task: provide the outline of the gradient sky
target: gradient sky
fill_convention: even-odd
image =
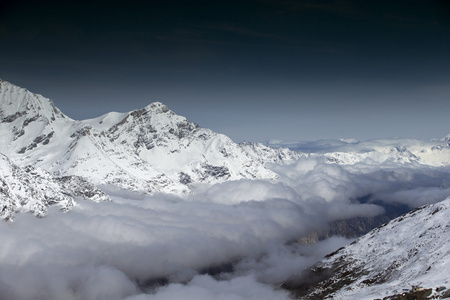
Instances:
[[[230,136],[234,141],[305,140],[328,138],[346,138],[367,139],[389,137],[440,138],[450,133],[450,3],[446,1],[381,1],[377,0],[319,1],[268,0],[264,1],[200,1],[178,0],[143,1],[4,1],[0,5],[0,78],[52,99],[63,112],[74,119],[92,118],[111,111],[125,112],[141,108],[154,101],[161,101],[174,111],[199,124]]]

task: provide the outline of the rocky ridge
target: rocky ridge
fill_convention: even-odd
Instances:
[[[450,250],[448,246],[450,223],[450,198],[441,202],[416,209],[377,228],[350,244],[326,256],[325,259],[306,272],[285,283],[285,287],[291,290],[300,299],[382,299],[394,294],[399,294],[404,289],[419,285],[436,290],[440,287],[449,286],[448,267],[450,263]],[[444,294],[446,289],[441,289]]]
[[[60,178],[56,178],[44,170],[30,166],[23,168],[16,165],[4,155],[0,154],[0,219],[12,220],[16,212],[21,212],[32,213],[40,218],[45,215],[49,206],[54,205],[59,206],[62,211],[67,211],[76,204],[77,197],[94,201],[110,201],[109,196],[80,177],[71,176]]]

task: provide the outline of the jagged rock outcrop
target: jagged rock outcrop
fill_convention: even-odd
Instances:
[[[35,214],[37,216],[44,216],[47,211],[48,206],[56,204],[63,210],[67,210],[75,204],[74,199],[66,194],[59,184],[54,179],[51,175],[43,171],[30,166],[23,169],[14,164],[5,156],[0,153],[0,218],[8,220],[13,218],[15,212],[27,212]]]
[[[21,212],[32,213],[39,217],[44,216],[47,212],[49,206],[55,205],[59,206],[62,211],[66,211],[76,205],[76,198],[94,201],[98,202],[103,201],[111,201],[110,197],[81,177],[71,176],[56,178],[42,169],[31,166],[27,166],[23,168],[16,165],[4,155],[0,153],[0,219],[12,220],[16,212]]]

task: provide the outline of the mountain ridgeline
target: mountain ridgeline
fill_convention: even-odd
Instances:
[[[0,79],[0,150],[2,162],[6,167],[2,169],[1,180],[2,186],[3,219],[11,218],[14,211],[28,211],[40,216],[45,214],[47,205],[58,203],[64,210],[76,204],[68,195],[86,198],[109,200],[96,186],[110,185],[127,190],[142,193],[152,193],[159,192],[181,194],[190,193],[193,186],[202,183],[211,184],[240,179],[259,179],[276,180],[277,174],[265,167],[266,163],[296,160],[301,154],[284,148],[271,148],[258,143],[236,144],[226,136],[201,127],[176,114],[159,102],[152,103],[144,108],[126,113],[112,112],[93,119],[76,121],[63,114],[50,100]],[[91,192],[86,191],[87,186],[91,187]],[[20,194],[27,189],[29,194]],[[22,185],[30,186],[17,188]]]
[[[90,198],[89,194],[96,195],[95,199],[107,199],[107,195],[99,196],[98,186],[113,186],[117,188],[140,193],[155,193],[190,194],[198,185],[220,183],[241,179],[279,182],[280,172],[274,165],[289,165],[301,159],[320,159],[331,165],[351,166],[356,164],[392,166],[406,165],[413,166],[444,166],[450,163],[450,138],[429,142],[411,140],[379,141],[360,142],[352,140],[326,141],[334,152],[323,152],[324,144],[290,145],[292,149],[320,149],[308,153],[290,150],[279,145],[272,147],[259,143],[236,143],[226,136],[201,127],[183,117],[176,114],[161,102],[154,102],[143,108],[126,113],[111,112],[97,118],[79,121],[71,119],[58,109],[51,100],[0,79],[0,152],[3,164],[9,166],[2,170],[3,216],[9,219],[13,210],[33,211],[39,216],[45,213],[45,207],[53,203],[59,203],[66,209],[75,203],[54,192],[52,197],[46,193],[40,205],[34,204],[33,209],[28,199],[41,199],[38,192],[26,197],[17,192],[18,183],[12,183],[26,177],[17,175],[29,173],[33,179],[20,184],[32,184],[45,178],[54,184],[58,182],[64,195],[75,195],[82,198]],[[367,218],[336,222],[329,234],[358,236],[383,222],[404,212],[404,209],[392,211],[385,205],[387,214],[373,219]],[[6,170],[19,170],[12,175]],[[34,186],[30,186],[29,190],[40,190]],[[33,174],[41,174],[38,181]],[[87,192],[87,186],[93,187],[91,192]]]
[[[79,121],[73,120],[62,113],[50,100],[4,81],[0,81],[0,123],[2,134],[0,152],[7,156],[20,166],[32,165],[44,169],[57,177],[74,175],[83,177],[95,184],[111,184],[125,189],[147,193],[157,192],[184,193],[190,192],[190,186],[197,183],[216,183],[229,180],[248,179],[276,179],[277,175],[264,166],[267,162],[274,162],[298,159],[299,153],[286,149],[272,148],[259,144],[237,144],[224,135],[203,128],[181,116],[177,115],[161,103],[155,102],[144,108],[127,113],[110,113],[94,119]]]

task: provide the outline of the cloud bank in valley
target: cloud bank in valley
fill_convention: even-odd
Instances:
[[[235,286],[235,293],[241,297],[257,299],[263,294],[273,295],[268,298],[281,298],[287,293],[274,291],[268,286],[264,286],[246,272],[224,283],[206,275],[198,276],[210,268],[251,257],[255,258],[267,255],[267,249],[286,240],[292,240],[299,234],[297,229],[302,227],[302,212],[295,203],[285,200],[271,200],[230,205],[200,202],[172,201],[156,196],[137,200],[116,199],[116,203],[97,203],[83,202],[66,215],[52,210],[46,218],[38,219],[28,214],[18,215],[14,223],[6,224],[0,234],[3,243],[1,255],[0,286],[3,295],[9,299],[120,299],[145,292],[150,292],[157,279],[174,283],[162,289],[160,299],[166,294],[171,295],[183,286],[174,284],[187,283],[185,292],[205,299],[222,286],[222,290]],[[243,294],[244,285],[248,292]]]
[[[243,180],[219,184],[209,187],[198,187],[195,194],[182,197],[160,194],[150,196],[109,189],[114,201],[101,203],[79,201],[79,205],[66,214],[50,209],[48,216],[40,219],[28,214],[18,214],[14,223],[1,223],[0,238],[2,245],[0,252],[0,289],[4,298],[13,299],[170,299],[182,297],[188,299],[289,299],[286,292],[276,288],[282,282],[310,266],[326,254],[347,243],[347,239],[334,237],[313,245],[300,245],[297,240],[313,231],[326,229],[330,221],[361,216],[374,216],[384,212],[384,208],[371,202],[377,200],[386,202],[407,204],[411,207],[442,200],[449,195],[450,171],[446,168],[421,167],[413,164],[397,164],[373,165],[362,163],[351,165],[330,164],[322,157],[309,157],[290,164],[270,166],[280,175],[277,182]]]

